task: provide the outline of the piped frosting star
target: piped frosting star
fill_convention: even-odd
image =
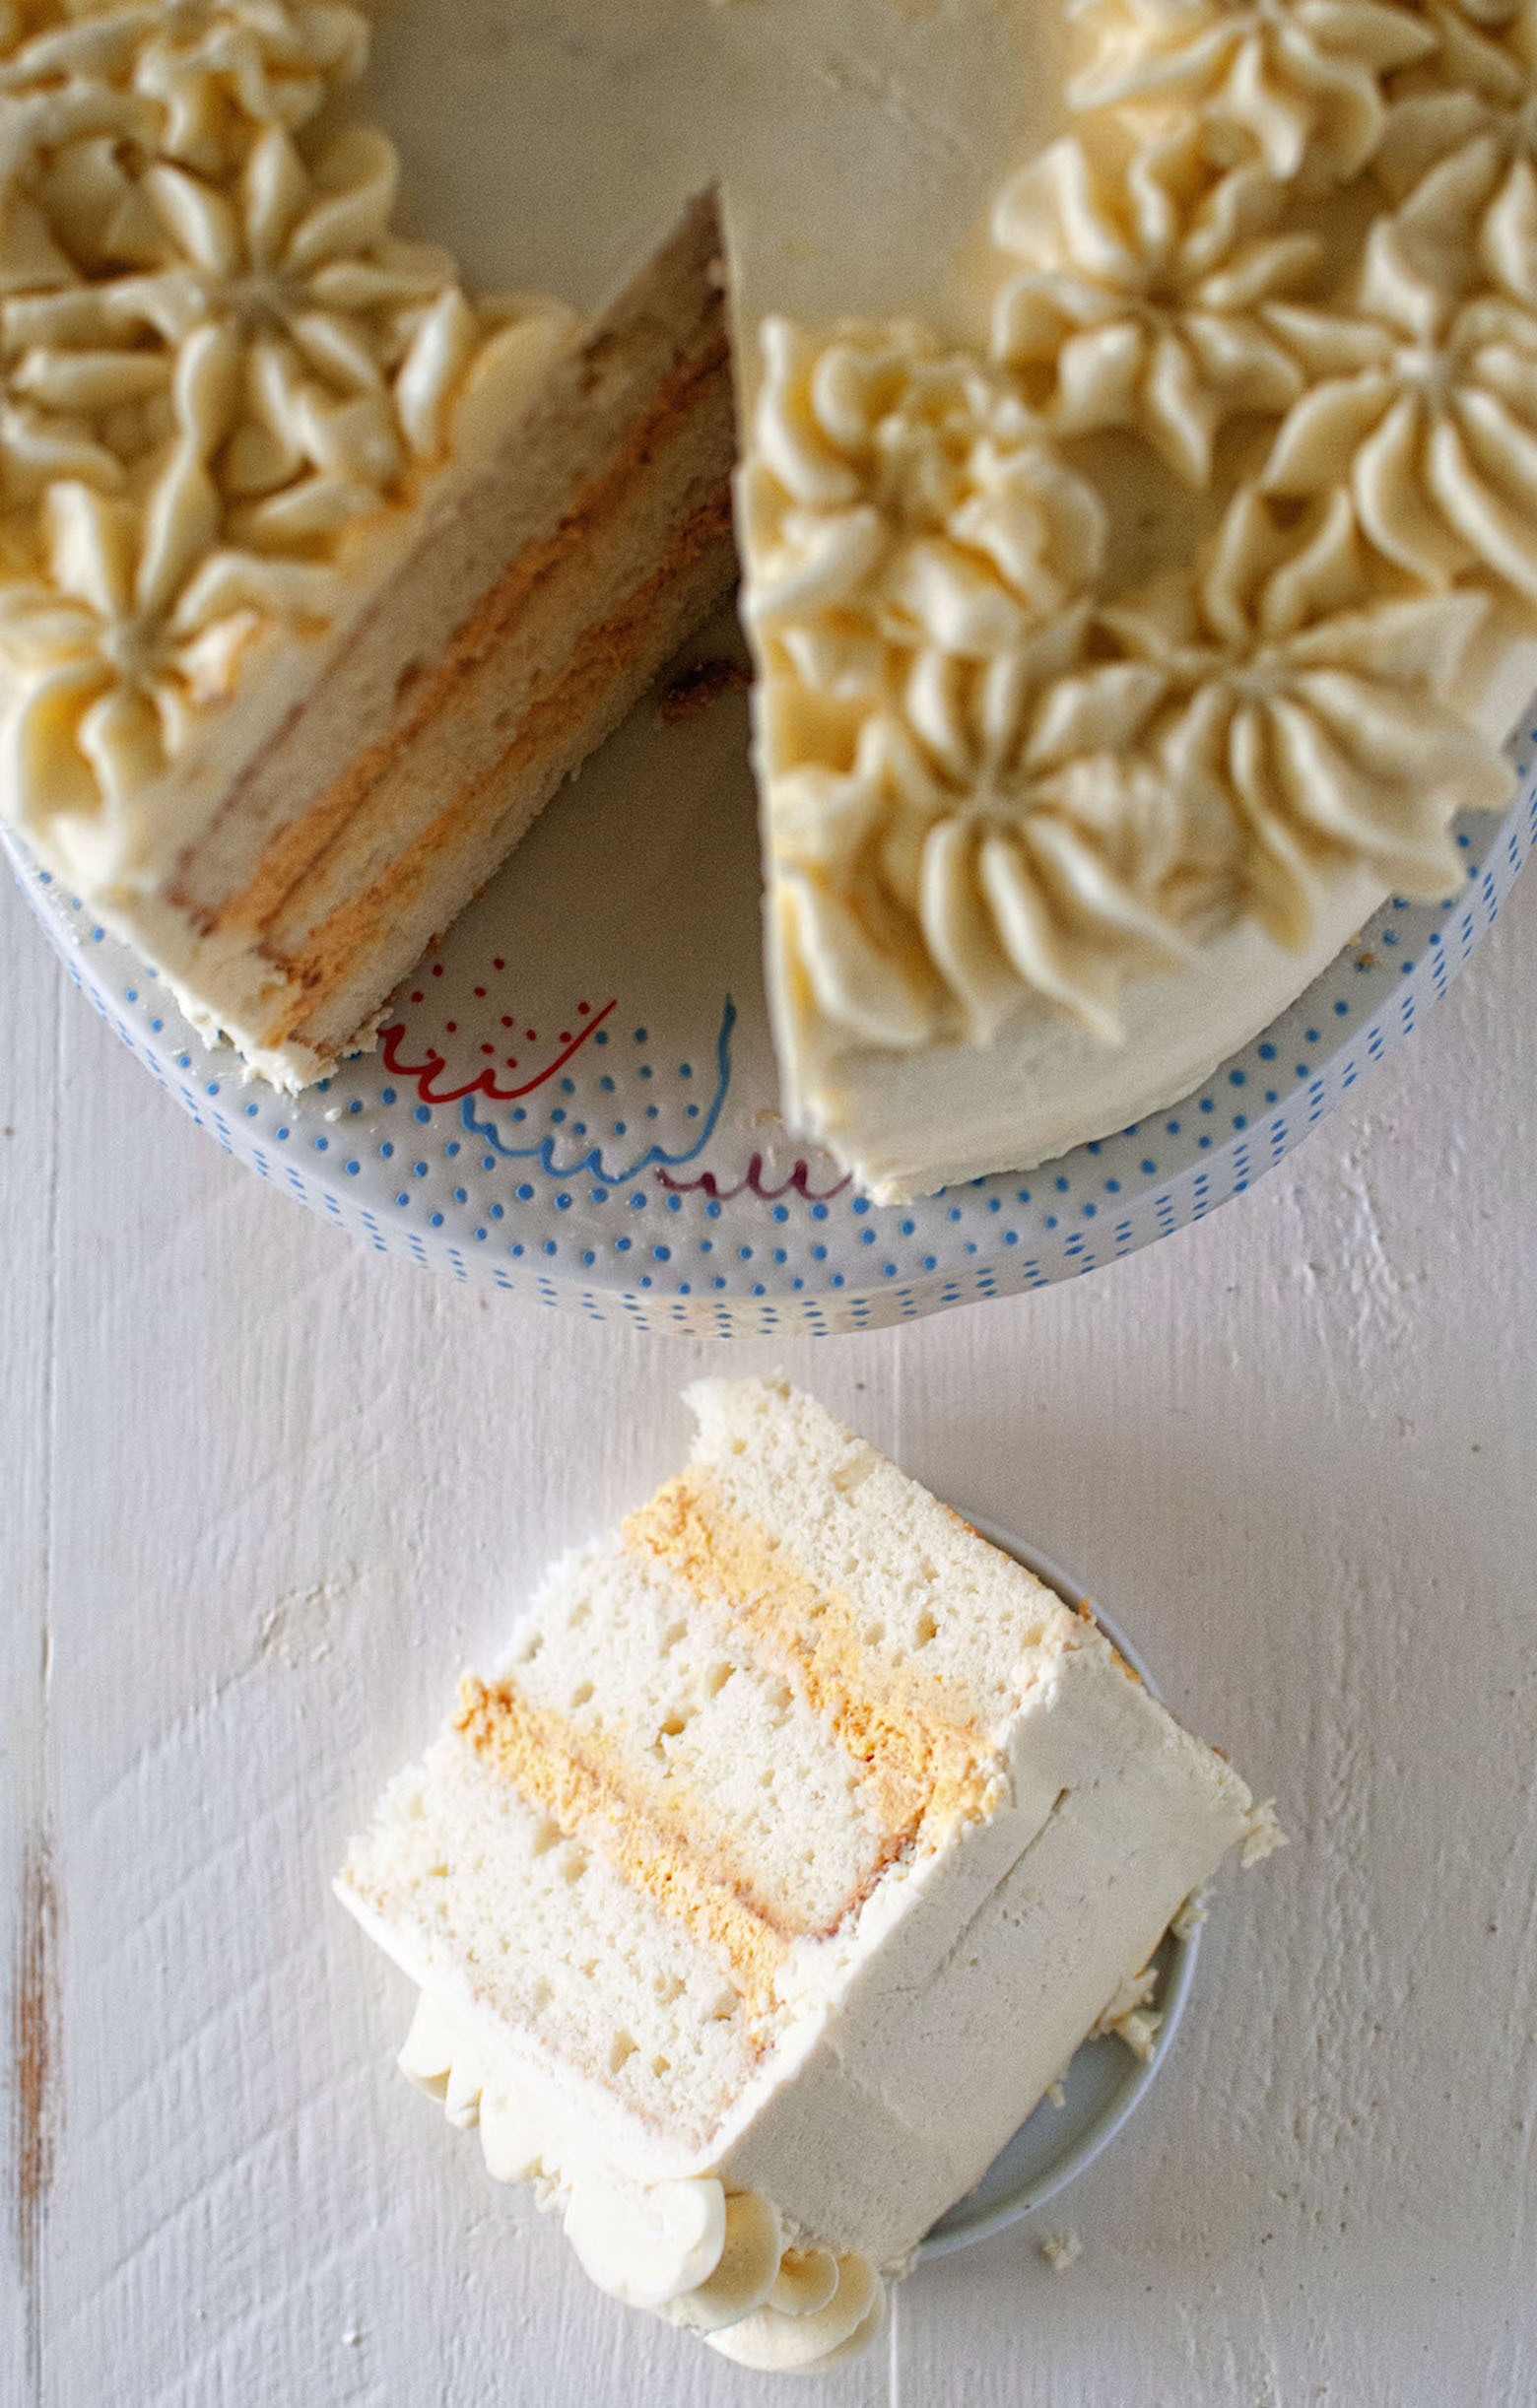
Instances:
[[[1210,482],[1215,437],[1227,418],[1241,412],[1282,412],[1301,394],[1303,379],[1297,362],[1263,322],[1261,304],[1297,291],[1315,266],[1320,244],[1307,233],[1274,231],[1285,189],[1259,170],[1213,171],[1196,137],[1186,132],[1137,152],[1118,172],[1096,164],[1080,140],[1059,141],[1006,185],[993,214],[994,240],[1027,265],[1000,287],[993,313],[993,356],[1021,372],[1052,432],[1066,437],[1115,426],[1141,432],[1179,478],[1195,487]]]
[[[1482,205],[1499,161],[1478,142],[1433,172],[1424,193],[1372,229],[1357,288],[1348,304],[1323,312],[1277,304],[1269,318],[1308,370],[1309,385],[1279,430],[1262,481],[1273,496],[1305,498],[1347,481],[1361,526],[1383,558],[1431,588],[1443,589],[1471,573],[1504,587],[1526,605],[1537,605],[1537,169],[1522,156],[1507,167],[1487,206]]]
[[[1435,51],[1437,32],[1417,10],[1393,0],[1073,0],[1069,12],[1094,48],[1090,60],[1069,87],[1069,101],[1080,110],[1140,104],[1177,110],[1200,126],[1210,155],[1232,162],[1255,159],[1283,181],[1304,176],[1312,185],[1347,182],[1367,165],[1381,138],[1386,116],[1382,79]]]

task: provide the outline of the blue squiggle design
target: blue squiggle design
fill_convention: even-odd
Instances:
[[[687,1150],[673,1154],[653,1143],[628,1168],[610,1170],[605,1166],[600,1147],[594,1147],[566,1166],[553,1160],[554,1134],[526,1147],[509,1147],[501,1138],[493,1120],[476,1118],[471,1096],[461,1102],[461,1120],[466,1131],[488,1143],[504,1160],[537,1161],[548,1175],[562,1180],[591,1172],[608,1184],[621,1185],[652,1166],[677,1167],[697,1159],[712,1138],[724,1104],[731,1077],[730,1039],[737,1016],[733,998],[727,994],[715,1048],[717,1069],[715,1092],[697,1140]]]

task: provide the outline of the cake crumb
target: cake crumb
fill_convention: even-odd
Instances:
[[[1060,2110],[1066,2107],[1066,2093],[1064,2081],[1059,2077],[1047,2085],[1044,2095],[1054,2108]]]
[[[749,681],[748,671],[742,664],[728,659],[716,658],[692,665],[679,671],[662,690],[658,706],[661,719],[669,725],[684,722],[700,715],[725,693],[746,686]]]
[[[1115,2023],[1113,2033],[1141,2063],[1151,2063],[1164,2019],[1162,2013],[1143,2009],[1134,2009]]]
[[[1039,2253],[1055,2274],[1067,2271],[1082,2254],[1083,2242],[1079,2233],[1070,2230],[1064,2233],[1043,2235],[1038,2241]]]
[[[1122,1981],[1094,2028],[1094,2037],[1112,2035],[1119,2039],[1141,2062],[1150,2061],[1164,2016],[1150,2006],[1160,1977],[1157,1966],[1149,1964],[1137,1973]]]
[[[1208,1907],[1206,1891],[1204,1885],[1190,1893],[1170,1923],[1169,1930],[1177,1939],[1188,1940],[1207,1919]]]
[[[1246,1870],[1291,1842],[1277,1820],[1274,1799],[1268,1799],[1254,1807],[1247,1820],[1246,1833],[1239,1855],[1240,1868]]]

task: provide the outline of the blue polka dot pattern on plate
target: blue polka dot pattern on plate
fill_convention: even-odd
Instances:
[[[472,1284],[635,1327],[703,1337],[826,1333],[896,1323],[945,1306],[1082,1275],[1197,1219],[1249,1188],[1414,1029],[1491,925],[1533,841],[1537,797],[1528,739],[1519,799],[1503,823],[1471,821],[1457,831],[1470,878],[1453,903],[1419,906],[1394,898],[1291,1010],[1179,1104],[1031,1172],[969,1181],[939,1196],[882,1209],[854,1191],[828,1157],[787,1137],[776,1114],[763,1012],[750,964],[688,983],[651,976],[653,945],[639,933],[625,961],[581,959],[579,927],[534,977],[530,950],[475,933],[497,925],[495,885],[394,999],[381,1045],[297,1099],[247,1081],[232,1052],[204,1050],[154,979],[57,884],[15,860],[25,890],[74,978],[135,1055],[226,1151],[374,1251],[398,1254]]]

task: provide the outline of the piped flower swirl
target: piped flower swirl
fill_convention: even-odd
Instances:
[[[246,127],[277,124],[294,131],[315,115],[337,85],[357,77],[368,53],[368,23],[361,11],[342,0],[9,0],[0,16],[0,187],[39,185],[45,214],[62,208],[96,177],[122,190],[126,180],[116,148],[141,142],[156,154],[210,175],[223,173]],[[85,157],[74,151],[83,140],[95,146]]]
[[[1056,690],[1050,715],[1066,740],[1079,716],[1100,716],[1099,687],[1112,679],[1126,703],[1119,739],[1154,776],[1187,799],[1204,793],[1233,816],[1243,887],[1236,901],[1256,912],[1279,943],[1302,947],[1310,934],[1316,890],[1344,863],[1365,862],[1388,885],[1427,901],[1454,892],[1461,876],[1448,826],[1458,809],[1503,807],[1513,785],[1509,764],[1469,726],[1452,702],[1464,656],[1490,607],[1477,592],[1397,595],[1377,581],[1345,493],[1334,491],[1298,530],[1281,527],[1268,502],[1250,491],[1240,494],[1195,573],[1176,573],[1103,615],[1123,655],[1114,669],[1089,669]]]
[[[1390,80],[1387,120],[1372,169],[1394,199],[1403,199],[1437,163],[1454,159],[1474,142],[1488,147],[1492,190],[1501,169],[1514,158],[1537,156],[1537,9],[1532,0],[1464,0],[1462,7],[1430,0],[1426,13],[1438,37],[1435,57]]]
[[[1213,154],[1232,162],[1256,159],[1275,176],[1320,184],[1347,182],[1364,168],[1382,139],[1386,116],[1383,78],[1431,55],[1437,45],[1435,28],[1414,8],[1393,0],[1072,0],[1070,13],[1093,45],[1092,57],[1069,88],[1069,102],[1080,110],[1138,103],[1198,113]]]
[[[1271,319],[1307,368],[1310,385],[1280,428],[1263,480],[1267,491],[1282,496],[1317,495],[1347,476],[1362,527],[1384,558],[1429,588],[1444,589],[1471,570],[1480,571],[1528,606],[1537,604],[1537,169],[1522,156],[1506,168],[1484,207],[1496,164],[1482,139],[1439,167],[1397,215],[1372,227],[1356,292],[1349,305],[1322,313],[1278,305]]]
[[[1197,487],[1210,482],[1214,437],[1233,413],[1283,410],[1303,392],[1303,370],[1259,315],[1263,303],[1296,292],[1316,266],[1321,245],[1313,234],[1273,231],[1285,189],[1260,170],[1214,171],[1204,158],[1198,134],[1185,132],[1137,152],[1118,174],[1096,163],[1080,140],[1059,141],[1010,182],[994,208],[993,239],[1028,267],[1001,286],[993,311],[993,356],[1047,386],[1045,413],[1054,431],[1070,436],[1115,426],[1139,430],[1180,479]]]

